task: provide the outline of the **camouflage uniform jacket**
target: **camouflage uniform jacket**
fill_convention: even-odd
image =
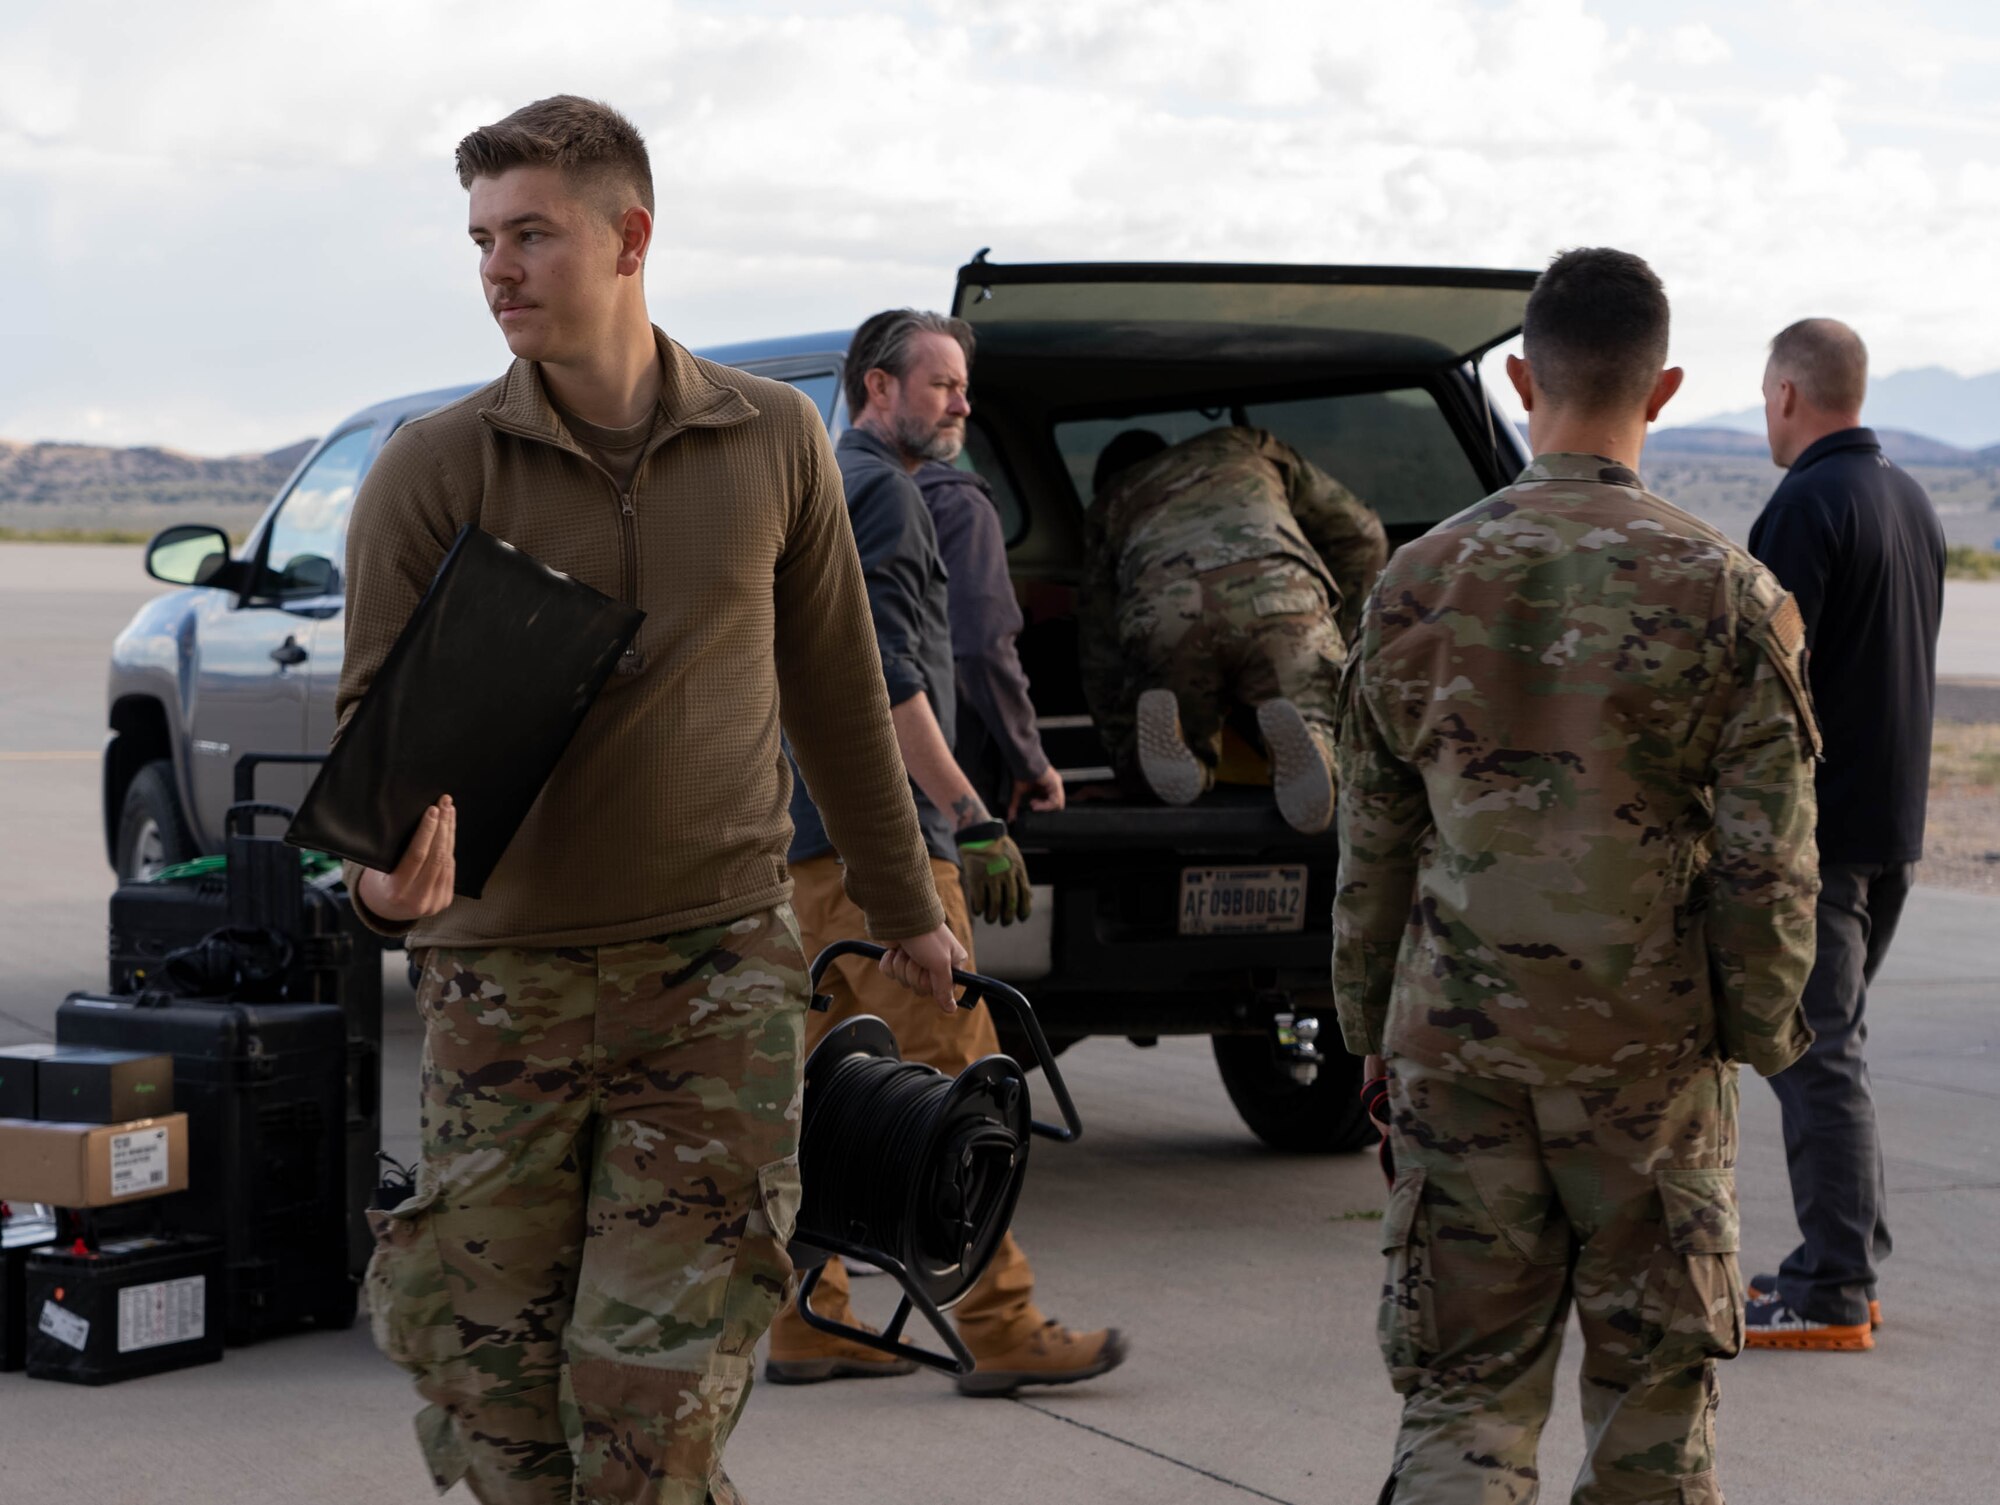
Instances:
[[[1713,529],[1645,491],[1633,471],[1597,456],[1539,456],[1514,483],[1398,551],[1371,596],[1343,679],[1339,730],[1341,883],[1334,908],[1334,983],[1348,1049],[1409,1057],[1429,1067],[1538,1085],[1613,1083],[1658,1075],[1712,1046],[1769,1076],[1792,1062],[1811,1041],[1797,1002],[1814,957],[1815,809],[1810,764],[1819,746],[1803,675],[1803,632],[1797,609],[1767,570]]]
[[[1367,588],[1388,554],[1385,534],[1378,516],[1345,487],[1267,431],[1225,426],[1191,438],[1136,466],[1114,481],[1094,508],[1091,526],[1092,597],[1123,597],[1134,591],[1143,576],[1162,567],[1193,574],[1260,558],[1283,557],[1297,561],[1325,581],[1339,614],[1344,638],[1350,636]]]

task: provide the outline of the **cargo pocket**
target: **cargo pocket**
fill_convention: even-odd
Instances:
[[[1429,1229],[1421,1204],[1426,1172],[1419,1167],[1398,1173],[1382,1223],[1381,1246],[1387,1265],[1378,1322],[1378,1341],[1394,1387],[1405,1394],[1421,1380],[1438,1348],[1435,1324]]]
[[[425,1375],[458,1356],[462,1348],[446,1272],[439,1251],[434,1219],[436,1193],[422,1193],[389,1210],[370,1210],[368,1217],[377,1242],[364,1279],[373,1336],[379,1349],[396,1364],[415,1374]]]
[[[1655,1173],[1663,1208],[1663,1250],[1646,1294],[1644,1317],[1648,1328],[1659,1331],[1659,1341],[1646,1361],[1655,1377],[1691,1368],[1707,1360],[1732,1358],[1743,1348],[1744,1295],[1737,1258],[1740,1230],[1733,1169],[1670,1169]]]
[[[794,1268],[787,1249],[794,1230],[802,1190],[798,1161],[796,1154],[767,1164],[758,1170],[756,1199],[749,1212],[725,1288],[722,1327],[716,1351],[724,1355],[748,1355],[773,1320],[783,1299]]]

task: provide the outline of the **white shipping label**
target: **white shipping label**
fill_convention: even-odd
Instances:
[[[126,1288],[118,1292],[118,1352],[124,1353],[201,1339],[205,1333],[205,1276],[190,1277]]]
[[[169,1168],[168,1130],[163,1127],[138,1130],[112,1136],[110,1142],[110,1194],[113,1199],[159,1190],[167,1185]]]
[[[88,1343],[90,1322],[51,1301],[44,1302],[38,1326],[41,1332],[72,1348],[82,1351]]]

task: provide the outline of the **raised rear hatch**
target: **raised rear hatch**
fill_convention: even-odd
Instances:
[[[1336,362],[1350,370],[1435,368],[1470,360],[1518,333],[1535,272],[1449,268],[1173,263],[1056,263],[1001,265],[976,258],[958,272],[953,312],[976,326],[982,361],[1016,355],[1197,363]]]

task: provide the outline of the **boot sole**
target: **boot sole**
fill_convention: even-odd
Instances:
[[[1078,1383],[1096,1378],[1117,1368],[1126,1360],[1127,1350],[1122,1335],[1115,1328],[1108,1337],[1098,1360],[1090,1366],[1073,1372],[979,1371],[956,1377],[955,1384],[962,1395],[980,1398],[1005,1398],[1024,1386],[1049,1387]]]
[[[1324,754],[1301,713],[1291,701],[1281,699],[1260,704],[1257,711],[1258,726],[1270,757],[1274,793],[1281,815],[1293,829],[1308,835],[1323,833],[1331,822],[1334,811],[1334,785]]]
[[[1808,1332],[1754,1331],[1746,1334],[1745,1348],[1793,1351],[1852,1352],[1872,1350],[1876,1345],[1866,1325]]]
[[[917,1367],[914,1361],[901,1359],[889,1360],[879,1364],[839,1359],[788,1361],[767,1360],[763,1376],[767,1382],[782,1385],[800,1385],[854,1378],[872,1379],[902,1376],[914,1373]]]
[[[1203,791],[1203,769],[1182,738],[1176,698],[1170,690],[1156,689],[1141,693],[1137,705],[1138,752],[1141,770],[1151,790],[1166,804],[1181,806],[1192,804]]]

